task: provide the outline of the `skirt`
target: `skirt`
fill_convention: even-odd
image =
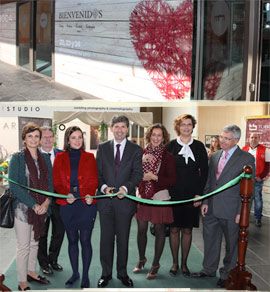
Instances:
[[[60,206],[60,215],[66,230],[82,230],[91,229],[93,228],[96,217],[97,212],[97,208],[96,204],[88,205],[84,204],[82,200],[78,198],[74,203],[65,205],[66,206]],[[76,198],[78,195],[73,194]]]
[[[153,224],[163,224],[161,223],[169,224],[173,222],[173,217],[172,208],[167,206],[159,206],[147,204],[139,203],[137,206],[137,212],[134,217],[138,220],[150,222]]]
[[[199,225],[200,207],[193,207],[193,203],[184,203],[186,204],[181,204],[173,205],[172,208],[173,213],[174,221],[171,226],[173,227],[188,228],[199,227]]]

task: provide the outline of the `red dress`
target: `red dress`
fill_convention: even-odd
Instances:
[[[154,224],[160,224],[162,223],[169,224],[173,222],[173,217],[172,208],[169,206],[162,206],[154,205],[139,203],[137,206],[137,212],[135,215],[136,219],[144,221],[149,221]],[[177,176],[175,162],[173,155],[165,149],[162,158],[160,168],[158,174],[158,181],[154,183],[154,189],[155,193],[161,190],[167,189],[172,186],[176,185]],[[139,185],[139,193],[142,198],[146,198],[144,190],[145,188],[145,182],[141,181]]]

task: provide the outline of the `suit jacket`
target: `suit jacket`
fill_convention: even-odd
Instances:
[[[79,163],[78,175],[80,196],[83,197],[88,194],[94,197],[98,184],[98,179],[96,162],[93,154],[81,150],[81,155]],[[67,195],[70,191],[70,178],[71,174],[70,161],[68,151],[66,151],[57,154],[54,161],[53,170],[53,183],[55,191],[60,194]],[[60,205],[66,205],[67,203],[66,199],[57,199],[56,203]],[[93,200],[93,204],[95,204],[97,200]],[[84,198],[82,202],[86,203]]]
[[[96,157],[98,170],[98,194],[102,194],[99,189],[105,184],[111,187],[115,187],[115,192],[117,192],[121,186],[125,186],[128,190],[128,194],[135,196],[136,194],[136,188],[142,179],[143,175],[142,168],[142,150],[140,146],[127,140],[121,161],[119,167],[117,175],[115,171],[114,148],[114,142],[115,141],[111,140],[98,145],[97,153]],[[113,202],[118,210],[125,212],[136,212],[136,202],[128,199],[124,198],[120,200],[117,198],[110,199],[110,198],[98,199],[98,211],[105,211],[110,205]]]
[[[243,171],[243,167],[246,165],[250,165],[253,169],[253,179],[254,177],[255,167],[254,158],[251,154],[247,152],[242,150],[237,146],[237,148],[226,164],[218,180],[216,180],[216,174],[219,160],[222,154],[222,150],[217,151],[210,157],[209,170],[207,181],[204,191],[205,194],[213,191],[240,175]],[[208,210],[207,214],[213,214],[215,217],[225,219],[234,219],[236,215],[241,213],[241,204],[240,187],[240,183],[235,185],[204,200],[203,203],[208,205]]]

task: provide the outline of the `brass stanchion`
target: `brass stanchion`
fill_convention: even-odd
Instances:
[[[230,271],[229,279],[225,281],[225,286],[227,290],[250,290],[252,291],[257,290],[256,286],[251,283],[252,274],[245,269],[245,259],[248,241],[247,238],[248,233],[247,228],[249,225],[249,206],[250,198],[253,193],[253,182],[252,178],[242,178],[240,182],[240,194],[242,198],[242,205],[240,221],[240,227],[238,243],[238,262],[237,267]],[[247,174],[252,174],[252,168],[249,166],[244,166],[243,171]]]

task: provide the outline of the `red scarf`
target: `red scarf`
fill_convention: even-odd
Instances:
[[[162,158],[164,151],[164,146],[162,145],[161,144],[153,149],[151,144],[152,143],[148,144],[145,150],[144,155],[151,155],[151,159],[147,160],[148,161],[143,162],[143,173],[146,173],[151,172],[156,175],[157,175],[158,172],[160,167]],[[150,181],[144,181],[144,191],[146,198],[151,198],[154,194],[154,183],[151,179]]]
[[[48,169],[44,158],[38,149],[37,154],[38,158],[37,160],[40,174],[38,179],[38,171],[36,165],[28,148],[25,148],[24,151],[25,161],[29,171],[29,176],[30,182],[29,187],[36,189],[47,191],[49,190],[48,181]],[[32,209],[28,208],[28,223],[33,225],[34,235],[34,239],[37,241],[39,237],[45,235],[45,222],[47,215],[46,213],[42,215],[37,215]],[[41,205],[45,201],[47,197],[44,195],[37,193],[33,191],[29,191],[29,194],[36,200],[37,204]]]

